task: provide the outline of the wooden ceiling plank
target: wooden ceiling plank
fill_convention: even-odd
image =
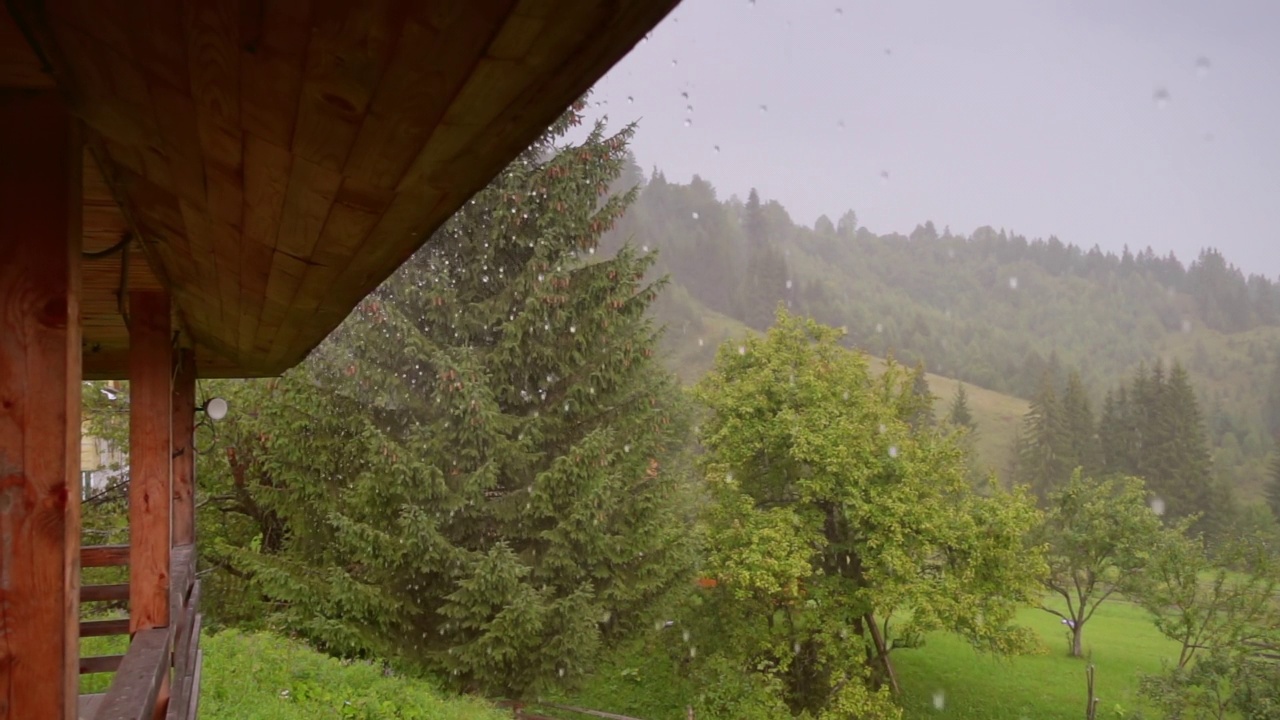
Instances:
[[[243,312],[240,321],[239,335],[241,346],[253,344],[262,311],[260,302],[256,299],[265,296],[275,245],[279,235],[280,224],[285,204],[293,158],[288,150],[252,133],[245,133],[244,247],[242,251],[242,274],[241,287]],[[259,305],[255,310],[250,309],[255,302]]]
[[[203,226],[216,257],[216,284],[219,289],[220,311],[214,324],[220,335],[220,347],[224,352],[238,347],[240,296],[238,279],[241,272],[240,244],[243,221],[243,142],[241,129],[239,47],[241,14],[236,0],[188,0],[183,3],[183,22],[186,32],[189,79],[201,149],[204,159],[205,210],[208,222]]]
[[[282,148],[291,148],[302,83],[302,75],[310,33],[311,4],[309,0],[241,0],[240,68],[241,72],[241,125],[245,132]]]
[[[295,154],[325,168],[335,171],[341,170],[390,56],[403,21],[402,3],[389,0],[372,0],[361,3],[352,3],[341,0],[314,0],[312,11],[312,34],[308,52],[292,147]]]
[[[515,0],[501,2],[469,3],[426,3],[404,24],[397,47],[362,125],[344,169],[347,176],[377,187],[395,189],[412,161],[419,153],[452,100],[465,84],[467,72],[484,54],[492,37],[492,31],[485,31],[506,15]],[[439,12],[446,6],[453,10],[447,16]]]
[[[46,70],[42,61],[32,48],[5,6],[0,4],[0,87],[17,88],[46,88],[56,86],[53,77]]]

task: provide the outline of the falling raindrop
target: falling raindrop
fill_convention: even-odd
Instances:
[[[1151,499],[1150,504],[1150,509],[1157,515],[1162,517],[1165,512],[1165,503],[1162,498],[1156,496]]]
[[[718,154],[722,151],[719,145],[715,145],[714,147],[714,151]]]
[[[886,170],[882,170],[880,173],[880,179],[882,184],[886,184],[889,182],[890,176],[889,172]]]
[[[761,112],[768,112],[768,105],[766,104],[761,104],[760,103],[759,108]]]
[[[689,98],[689,94],[687,91],[683,91],[682,90],[681,95],[683,99],[688,100]]]
[[[843,16],[843,8],[839,7],[838,7],[834,9],[837,16]]]
[[[686,112],[687,114],[691,114],[693,112],[693,108],[691,104],[687,104],[686,107]]]
[[[687,628],[682,631],[682,639],[685,643],[689,642],[690,638],[690,632]]]
[[[672,68],[678,66],[678,60],[676,59],[672,59],[671,64]]]
[[[1192,323],[1190,319],[1184,318],[1181,324],[1181,328],[1183,333],[1190,333],[1192,330]]]
[[[741,355],[745,355],[746,350],[745,346],[741,345],[740,345],[738,349],[739,354]]]
[[[785,284],[786,288],[787,289],[791,289],[793,284],[791,280],[787,280]]]
[[[891,458],[897,458],[899,453],[898,447],[895,445],[889,447],[888,453]]]
[[[941,690],[933,692],[933,704],[936,710],[942,710],[945,706],[945,693]]]
[[[1009,287],[1014,290],[1018,289],[1018,277],[1010,277],[1008,281]]]
[[[877,323],[875,327],[875,332],[878,333],[882,333],[884,328],[883,329],[883,324],[879,323]]]
[[[1209,59],[1203,55],[1196,59],[1196,74],[1200,77],[1204,77],[1208,75],[1211,69],[1211,64]]]
[[[683,123],[685,128],[686,127],[690,127],[692,123],[691,119],[686,118]]]
[[[837,128],[840,129],[844,129],[845,127],[845,122],[842,118],[837,121]]]
[[[649,253],[649,246],[647,245],[642,245],[642,251],[647,253],[648,251]]]
[[[891,56],[892,54],[892,49],[890,48],[885,48],[883,53],[887,56]]]
[[[1159,110],[1167,107],[1170,101],[1170,93],[1165,87],[1158,87],[1153,94],[1153,100]]]
[[[692,218],[697,221],[700,217],[699,213],[697,211],[693,211],[692,214]]]
[[[703,347],[705,343],[704,339],[699,337],[698,342],[699,347]]]
[[[632,96],[628,96],[627,99],[628,104],[633,104],[634,102],[634,97]]]

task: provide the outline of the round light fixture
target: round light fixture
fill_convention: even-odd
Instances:
[[[209,419],[216,422],[224,419],[228,411],[228,404],[226,400],[218,396],[207,401],[203,408]]]

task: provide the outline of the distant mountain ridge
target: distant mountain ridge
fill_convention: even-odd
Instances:
[[[812,228],[794,223],[780,203],[757,198],[720,200],[711,185],[695,177],[689,185],[668,182],[658,171],[645,181],[635,169],[623,182],[641,185],[634,206],[605,240],[606,252],[626,242],[658,252],[657,272],[668,275],[671,284],[654,312],[668,328],[667,342],[674,368],[688,381],[708,367],[714,347],[738,328],[764,329],[778,301],[830,325],[847,327],[851,344],[879,357],[891,355],[907,365],[922,361],[933,373],[1013,397],[1030,397],[1047,373],[1061,380],[1070,369],[1079,372],[1097,406],[1105,392],[1128,379],[1140,364],[1178,359],[1188,370],[1202,404],[1215,454],[1215,470],[1249,499],[1260,487],[1280,423],[1280,286],[1263,276],[1243,274],[1215,250],[1206,250],[1191,264],[1147,250],[1117,254],[1065,244],[1056,238],[1033,240],[984,227],[965,238],[925,222],[908,235],[877,235],[860,226],[852,210],[834,222],[823,216]]]

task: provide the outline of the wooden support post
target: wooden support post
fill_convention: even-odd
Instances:
[[[80,495],[79,473],[81,350],[80,305],[81,206],[81,152],[78,127],[54,94],[0,89],[0,720],[41,719],[70,720],[77,717],[78,694]]]
[[[173,418],[171,406],[173,361],[170,304],[166,292],[134,291],[129,294],[130,336],[129,370],[130,374],[130,633],[167,626],[169,622],[169,583],[171,538],[172,458],[171,430]]]
[[[172,402],[173,420],[173,469],[172,474],[173,496],[173,545],[193,544],[195,539],[195,469],[194,428],[196,373],[194,354],[192,350],[183,348],[176,352]]]

